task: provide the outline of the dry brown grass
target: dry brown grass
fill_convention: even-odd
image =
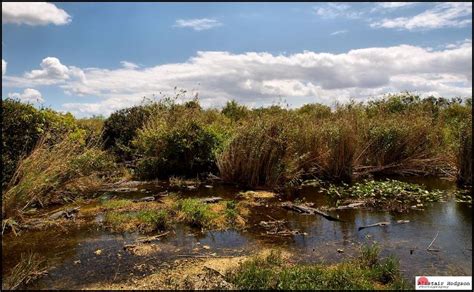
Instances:
[[[6,275],[2,282],[2,289],[9,290],[14,290],[18,288],[23,284],[27,284],[39,276],[43,275],[46,271],[44,267],[45,261],[41,256],[36,253],[29,252],[31,253],[23,254],[22,253],[20,261],[17,265],[15,265],[8,275]]]
[[[3,216],[8,217],[20,213],[32,205],[37,204],[41,206],[47,206],[55,197],[63,198],[70,196],[82,195],[95,190],[99,187],[104,172],[109,172],[114,165],[112,158],[93,144],[86,144],[79,139],[65,135],[60,142],[51,146],[43,138],[30,155],[21,161],[3,196]]]

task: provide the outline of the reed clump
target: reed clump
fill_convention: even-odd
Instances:
[[[47,206],[55,201],[89,193],[97,189],[106,177],[112,175],[115,166],[111,156],[94,144],[85,144],[83,140],[67,134],[57,143],[49,146],[45,138],[41,139],[30,155],[21,161],[3,195],[3,218],[13,215],[17,212],[21,212],[34,205],[41,206]]]

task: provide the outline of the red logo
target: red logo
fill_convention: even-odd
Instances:
[[[417,282],[417,285],[428,285],[430,284],[428,278],[424,276],[423,276],[419,278]]]

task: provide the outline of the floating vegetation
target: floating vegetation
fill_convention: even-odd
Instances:
[[[459,189],[453,192],[456,202],[464,203],[468,203],[472,205],[472,191],[467,189]]]
[[[424,203],[435,202],[442,200],[444,193],[438,190],[429,191],[419,185],[390,179],[385,181],[380,181],[366,180],[360,183],[356,183],[351,186],[344,184],[340,186],[331,185],[327,190],[328,195],[335,199],[338,206],[341,203],[346,203],[351,200],[362,200],[366,201],[366,206],[394,211],[404,211],[410,208],[422,208]]]

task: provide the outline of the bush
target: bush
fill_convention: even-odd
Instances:
[[[249,111],[246,106],[240,105],[234,100],[227,102],[225,107],[222,110],[222,114],[227,117],[233,121],[238,121],[242,119],[247,117],[249,115]]]
[[[151,113],[153,108],[153,104],[149,104],[147,105],[142,105],[126,108],[112,113],[109,118],[106,119],[104,123],[102,137],[105,149],[110,149],[120,160],[125,161],[133,159],[134,149],[132,142],[136,135],[137,131],[141,128]]]
[[[201,174],[216,171],[215,154],[219,148],[225,136],[210,118],[208,113],[195,106],[172,104],[161,109],[153,114],[143,128],[138,131],[137,137],[133,143],[142,155],[138,161],[137,176],[144,179],[165,178],[173,176],[195,177]]]
[[[3,163],[2,168],[2,186],[4,190],[16,169],[19,162],[23,157],[29,155],[44,134],[49,133],[45,143],[52,144],[59,140],[62,135],[67,132],[74,132],[78,135],[82,134],[75,123],[74,117],[70,114],[61,114],[49,109],[37,109],[30,104],[25,103],[12,99],[8,98],[2,101],[2,159]]]

